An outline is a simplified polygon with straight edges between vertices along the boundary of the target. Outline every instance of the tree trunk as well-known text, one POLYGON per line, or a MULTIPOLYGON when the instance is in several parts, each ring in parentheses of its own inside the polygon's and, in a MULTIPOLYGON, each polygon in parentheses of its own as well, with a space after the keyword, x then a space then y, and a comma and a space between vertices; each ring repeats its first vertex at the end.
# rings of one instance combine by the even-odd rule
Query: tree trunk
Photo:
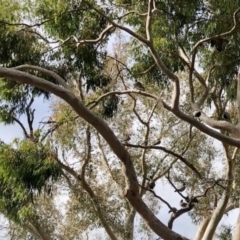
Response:
POLYGON ((134 219, 136 214, 136 210, 134 209, 132 209, 127 218, 125 225, 125 230, 124 239, 129 240, 133 240, 134 234, 134 219))
POLYGON ((34 222, 32 223, 30 223, 26 225, 26 229, 30 232, 35 236, 41 240, 49 240, 53 239, 49 236, 47 234, 44 230, 38 223, 34 222))
POLYGON ((223 194, 221 199, 218 205, 215 210, 214 210, 208 225, 203 237, 202 240, 212 240, 213 237, 216 229, 219 223, 222 218, 223 214, 225 213, 225 209, 228 203, 229 197, 229 195, 227 191, 226 190, 223 194))
POLYGON ((236 152, 236 148, 232 157, 233 158, 230 157, 228 153, 228 149, 226 149, 226 156, 227 160, 226 167, 226 179, 228 179, 228 183, 225 190, 224 191, 220 200, 217 206, 214 210, 211 217, 206 230, 202 239, 203 240, 212 240, 213 237, 217 227, 222 217, 225 212, 229 199, 229 194, 231 187, 232 189, 233 170, 233 160, 236 152))
MULTIPOLYGON (((233 234, 232 240, 239 240, 240 238, 240 210, 239 213, 237 221, 234 229, 233 234)), ((240 200, 239 202, 239 207, 240 205, 240 200)))
POLYGON ((41 237, 42 240, 51 240, 52 238, 46 234, 45 230, 38 224, 35 224, 35 228, 41 237))
POLYGON ((207 227, 210 220, 210 217, 209 217, 202 219, 202 220, 200 224, 196 234, 194 240, 202 240, 202 239, 207 227))

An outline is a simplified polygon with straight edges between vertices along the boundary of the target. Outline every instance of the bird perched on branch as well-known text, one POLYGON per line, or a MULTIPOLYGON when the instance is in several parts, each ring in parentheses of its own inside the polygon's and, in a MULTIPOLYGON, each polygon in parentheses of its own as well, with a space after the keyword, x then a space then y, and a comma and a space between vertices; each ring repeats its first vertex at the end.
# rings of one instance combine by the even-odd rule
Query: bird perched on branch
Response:
POLYGON ((125 138, 120 142, 124 143, 128 143, 126 142, 130 141, 131 137, 130 136, 126 136, 126 138, 125 138))
POLYGON ((158 140, 151 145, 155 146, 161 144, 161 139, 157 139, 158 140))
POLYGON ((143 84, 138 81, 136 80, 135 79, 134 88, 137 89, 141 91, 145 91, 145 89, 143 85, 141 85, 143 84))
POLYGON ((147 176, 146 179, 148 182, 148 186, 150 189, 154 189, 155 185, 156 185, 154 181, 152 180, 153 178, 152 174, 149 178, 147 176))
POLYGON ((228 112, 224 112, 223 115, 223 119, 229 122, 231 122, 231 120, 230 116, 228 112))
POLYGON ((182 206, 183 208, 188 206, 188 204, 181 199, 180 204, 181 208, 182 206))
POLYGON ((210 45, 211 47, 215 47, 215 49, 219 52, 220 52, 224 51, 226 47, 229 42, 228 40, 220 37, 213 39, 210 40, 210 45))
POLYGON ((154 189, 155 185, 155 182, 154 181, 150 181, 149 183, 149 187, 150 189, 154 189))
POLYGON ((194 203, 199 203, 198 199, 195 197, 193 198, 192 198, 191 202, 194 203))
POLYGON ((170 212, 176 213, 177 211, 178 210, 174 207, 170 209, 168 213, 172 213, 170 212))
POLYGON ((199 118, 201 115, 201 111, 194 111, 193 115, 195 115, 193 116, 199 118))
POLYGON ((184 182, 181 188, 180 186, 180 188, 175 190, 174 192, 183 192, 184 191, 186 187, 185 183, 184 182))

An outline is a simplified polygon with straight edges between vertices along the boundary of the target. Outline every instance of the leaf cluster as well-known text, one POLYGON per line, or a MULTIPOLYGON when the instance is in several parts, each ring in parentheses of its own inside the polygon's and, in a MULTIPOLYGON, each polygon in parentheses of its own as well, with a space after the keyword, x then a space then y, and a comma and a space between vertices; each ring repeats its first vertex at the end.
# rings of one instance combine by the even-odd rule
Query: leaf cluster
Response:
POLYGON ((22 215, 27 216, 32 212, 31 207, 34 196, 44 190, 47 194, 51 194, 53 182, 59 178, 61 174, 61 170, 55 160, 55 156, 48 147, 40 144, 36 144, 28 140, 24 140, 22 141, 16 141, 15 147, 5 144, 1 144, 0 149, 0 179, 1 183, 0 186, 1 190, 0 191, 1 211, 4 212, 16 221, 20 220, 22 215))

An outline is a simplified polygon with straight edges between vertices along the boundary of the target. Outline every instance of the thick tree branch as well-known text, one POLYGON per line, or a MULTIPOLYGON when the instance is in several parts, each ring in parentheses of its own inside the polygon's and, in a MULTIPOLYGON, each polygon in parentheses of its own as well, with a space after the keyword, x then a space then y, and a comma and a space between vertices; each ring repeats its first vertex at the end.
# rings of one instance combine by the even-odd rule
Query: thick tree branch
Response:
POLYGON ((235 149, 232 156, 233 157, 229 156, 228 149, 228 147, 223 147, 225 148, 226 162, 226 170, 227 186, 225 190, 224 190, 220 200, 214 210, 207 227, 203 237, 202 240, 211 240, 213 237, 217 227, 224 213, 228 203, 230 197, 229 195, 231 187, 232 189, 233 177, 233 169, 234 171, 233 165, 233 161, 237 150, 235 149))
POLYGON ((35 229, 36 229, 38 233, 41 237, 42 240, 51 240, 52 238, 50 236, 49 237, 45 231, 46 230, 42 228, 39 223, 35 222, 34 221, 33 225, 35 229))
POLYGON ((237 99, 238 113, 238 125, 240 128, 240 70, 239 68, 238 76, 237 91, 237 99))
MULTIPOLYGON (((102 120, 98 121, 99 118, 92 113, 82 105, 78 99, 70 92, 51 83, 43 79, 17 70, 4 68, 0 67, 0 77, 5 77, 18 82, 28 84, 43 89, 43 90, 51 92, 56 95, 68 102, 79 115, 81 117, 88 122, 94 126, 97 130, 99 129, 100 134, 108 138, 110 142, 111 147, 117 148, 117 142, 119 142, 116 138, 116 136, 113 137, 114 141, 110 141, 109 137, 112 136, 112 131, 110 131, 110 135, 108 135, 109 129, 106 124, 102 120), (100 128, 103 126, 100 124, 103 124, 104 128, 100 128)), ((214 138, 233 146, 240 147, 240 141, 226 136, 214 130, 209 128, 192 117, 191 117, 179 110, 173 109, 162 100, 160 100, 161 105, 168 110, 181 119, 189 123, 194 126, 201 131, 214 138)), ((142 95, 148 96, 156 100, 159 98, 151 94, 143 92, 135 91, 129 91, 138 93, 142 95)), ((117 152, 117 156, 121 156, 120 160, 125 154, 120 150, 123 148, 118 148, 117 152)), ((121 90, 118 94, 124 94, 121 90)))
POLYGON ((178 111, 174 111, 171 109, 167 109, 170 111, 175 115, 181 119, 189 123, 204 133, 214 138, 220 140, 218 141, 224 142, 228 144, 233 146, 240 147, 240 141, 236 139, 228 137, 206 126, 195 119, 191 117, 179 110, 178 111))
MULTIPOLYGON (((180 237, 180 235, 172 231, 165 226, 151 211, 143 201, 140 196, 138 191, 139 191, 138 183, 135 170, 130 156, 128 152, 118 139, 113 132, 105 122, 93 113, 88 110, 79 100, 74 94, 67 90, 53 84, 41 78, 13 69, 0 68, 0 77, 4 77, 18 82, 32 85, 41 89, 52 93, 66 101, 79 115, 82 118, 93 126, 103 137, 109 145, 112 150, 121 161, 122 163, 122 170, 125 177, 126 190, 124 195, 130 203, 143 218, 154 232, 163 238, 167 239, 171 238, 176 239, 180 237)), ((69 167, 66 168, 69 170, 69 167)))
POLYGON ((148 10, 146 22, 146 33, 147 39, 152 45, 152 30, 151 32, 152 28, 151 30, 152 20, 152 14, 153 4, 153 0, 149 0, 148 3, 148 10))
POLYGON ((200 120, 201 120, 208 125, 216 129, 222 130, 231 133, 234 137, 239 138, 239 129, 234 125, 229 122, 221 120, 220 121, 216 120, 212 119, 214 118, 209 118, 205 113, 201 112, 200 120))
POLYGON ((28 231, 34 236, 39 239, 43 240, 41 236, 35 228, 31 223, 27 223, 23 225, 23 229, 24 228, 28 231))
MULTIPOLYGON (((88 122, 93 125, 109 144, 113 151, 123 163, 123 171, 126 177, 126 196, 131 204, 148 223, 152 230, 160 236, 164 238, 168 238, 171 235, 179 236, 167 229, 154 215, 143 202, 138 193, 138 182, 137 182, 135 170, 130 159, 129 153, 127 151, 119 141, 111 130, 106 123, 99 118, 82 105, 80 101, 70 92, 47 81, 41 78, 13 69, 0 68, 0 77, 5 77, 10 79, 16 81, 34 86, 42 89, 46 91, 49 91, 60 97, 68 103, 79 115, 81 117, 88 122)), ((201 130, 211 136, 235 146, 239 146, 240 142, 234 139, 225 136, 213 130, 208 128, 194 119, 179 111, 174 110, 168 106, 162 101, 163 106, 174 113, 174 114, 198 127, 201 130)))
POLYGON ((29 138, 29 136, 26 129, 20 120, 19 121, 16 117, 12 117, 15 122, 19 124, 20 127, 22 128, 25 138, 29 138))
POLYGON ((172 109, 178 109, 179 107, 180 88, 179 81, 178 77, 168 69, 162 61, 158 53, 154 47, 150 44, 147 44, 154 59, 157 65, 162 72, 168 76, 173 83, 174 87, 172 98, 172 109))
POLYGON ((21 65, 17 67, 14 67, 14 69, 21 70, 35 70, 42 73, 47 75, 53 78, 62 86, 68 90, 70 90, 70 89, 63 78, 62 78, 56 73, 50 70, 45 69, 37 66, 29 65, 21 65))

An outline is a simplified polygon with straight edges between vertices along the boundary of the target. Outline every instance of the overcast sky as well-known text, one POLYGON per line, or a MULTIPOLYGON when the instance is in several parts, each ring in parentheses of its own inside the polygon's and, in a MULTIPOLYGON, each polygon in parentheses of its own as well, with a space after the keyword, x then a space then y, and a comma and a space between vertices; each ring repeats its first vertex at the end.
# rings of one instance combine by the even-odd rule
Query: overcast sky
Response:
MULTIPOLYGON (((46 117, 50 116, 50 111, 48 102, 42 98, 38 98, 40 99, 35 100, 32 106, 33 109, 36 109, 34 119, 34 126, 35 130, 37 129, 40 121, 43 120, 44 117, 46 117)), ((18 124, 10 125, 5 125, 0 123, 0 139, 7 143, 11 142, 14 138, 22 137, 23 135, 23 133, 21 129, 18 124)), ((25 116, 20 118, 21 122, 27 126, 26 123, 26 118, 25 116)))

